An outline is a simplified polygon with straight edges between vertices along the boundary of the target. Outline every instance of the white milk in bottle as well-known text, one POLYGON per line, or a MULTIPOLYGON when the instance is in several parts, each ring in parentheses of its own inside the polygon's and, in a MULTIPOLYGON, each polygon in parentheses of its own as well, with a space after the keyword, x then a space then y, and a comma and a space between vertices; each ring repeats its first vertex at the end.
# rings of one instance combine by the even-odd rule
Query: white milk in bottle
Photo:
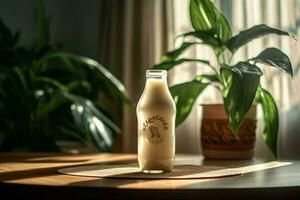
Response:
POLYGON ((168 88, 167 81, 167 71, 163 70, 146 70, 146 83, 145 88, 137 106, 138 132, 138 160, 141 171, 146 173, 165 172, 172 171, 175 153, 175 125, 176 107, 168 88))

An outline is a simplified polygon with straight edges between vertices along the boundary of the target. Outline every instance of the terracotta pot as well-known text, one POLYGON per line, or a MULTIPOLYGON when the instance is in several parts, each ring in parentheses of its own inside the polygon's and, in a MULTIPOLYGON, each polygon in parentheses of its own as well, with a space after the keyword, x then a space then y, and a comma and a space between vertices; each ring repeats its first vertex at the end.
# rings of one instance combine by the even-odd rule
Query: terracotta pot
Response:
POLYGON ((203 106, 203 114, 201 128, 201 142, 203 151, 203 155, 207 158, 218 159, 251 159, 254 155, 254 151, 256 136, 256 106, 252 106, 246 116, 244 121, 241 125, 239 129, 237 137, 234 136, 231 130, 229 122, 225 112, 223 104, 208 104, 203 106))

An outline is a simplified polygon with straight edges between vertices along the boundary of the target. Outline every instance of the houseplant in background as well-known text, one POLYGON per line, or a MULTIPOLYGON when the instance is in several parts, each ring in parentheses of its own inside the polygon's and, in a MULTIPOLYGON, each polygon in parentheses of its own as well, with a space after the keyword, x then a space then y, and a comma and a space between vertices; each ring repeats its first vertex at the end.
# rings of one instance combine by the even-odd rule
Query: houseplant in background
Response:
POLYGON ((37 14, 37 29, 33 45, 29 47, 18 46, 19 32, 13 33, 0 19, 0 142, 0 151, 60 151, 57 141, 79 141, 83 144, 96 146, 100 151, 111 151, 114 137, 120 130, 111 118, 99 99, 99 92, 107 96, 113 101, 122 99, 122 102, 130 102, 128 95, 122 83, 100 64, 96 61, 92 59, 70 53, 55 45, 50 44, 49 20, 45 14, 45 10, 41 1, 37 1, 38 5, 37 14))
POLYGON ((204 105, 203 112, 204 118, 202 122, 201 139, 204 156, 211 158, 249 158, 253 156, 255 139, 256 122, 254 118, 256 111, 256 105, 262 105, 264 124, 263 137, 265 142, 276 157, 278 125, 279 126, 277 106, 271 94, 260 85, 260 78, 263 74, 257 64, 274 67, 284 71, 292 77, 293 72, 290 60, 282 51, 276 48, 267 48, 255 57, 235 63, 230 62, 235 53, 239 48, 257 38, 270 34, 285 35, 289 36, 289 33, 284 31, 261 24, 240 32, 240 33, 232 37, 232 31, 230 25, 225 17, 214 5, 210 0, 190 0, 190 20, 194 30, 178 36, 183 38, 183 43, 176 49, 165 54, 162 58, 162 62, 152 67, 155 69, 162 69, 169 70, 178 65, 185 62, 198 62, 210 68, 212 72, 211 74, 202 74, 196 75, 194 80, 173 86, 170 89, 177 106, 176 126, 180 125, 188 116, 197 98, 206 87, 211 85, 218 89, 223 98, 224 104, 215 106, 209 105, 204 105), (182 52, 194 45, 207 45, 212 48, 218 62, 218 66, 212 66, 208 60, 184 58, 181 57, 182 52), (191 37, 196 38, 197 42, 188 42, 184 39, 191 37))

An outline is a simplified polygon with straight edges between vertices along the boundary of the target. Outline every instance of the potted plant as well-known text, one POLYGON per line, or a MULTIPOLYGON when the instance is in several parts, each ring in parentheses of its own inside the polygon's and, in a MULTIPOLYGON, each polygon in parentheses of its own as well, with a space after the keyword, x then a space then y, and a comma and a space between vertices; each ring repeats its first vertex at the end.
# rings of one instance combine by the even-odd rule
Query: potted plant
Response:
POLYGON ((29 47, 18 45, 19 32, 12 32, 0 18, 0 142, 0 151, 61 151, 61 141, 78 141, 85 146, 96 147, 101 151, 111 151, 115 135, 120 131, 99 97, 100 92, 109 98, 111 102, 130 102, 127 92, 123 84, 98 62, 90 58, 74 54, 50 43, 49 20, 45 13, 42 1, 38 1, 39 5, 37 21, 37 29, 33 45, 29 47))
POLYGON ((201 139, 204 156, 211 158, 249 158, 253 156, 255 139, 256 119, 255 121, 256 109, 256 105, 262 105, 264 124, 263 137, 265 142, 276 157, 278 125, 279 126, 277 106, 271 94, 260 85, 260 78, 263 74, 257 63, 277 68, 285 72, 292 77, 293 73, 292 66, 288 56, 280 50, 276 48, 267 48, 260 53, 255 57, 235 63, 231 62, 232 58, 237 50, 250 42, 254 39, 271 34, 284 35, 288 36, 291 35, 287 32, 261 24, 240 32, 239 34, 233 36, 231 28, 229 23, 225 17, 214 5, 210 0, 190 0, 190 20, 194 30, 178 36, 183 38, 183 43, 176 49, 165 54, 162 58, 162 62, 156 65, 152 68, 169 70, 178 65, 185 62, 198 62, 203 64, 210 68, 213 73, 209 74, 197 74, 194 80, 176 85, 171 87, 170 90, 175 101, 177 109, 176 124, 177 126, 183 122, 189 114, 197 98, 206 87, 212 85, 218 89, 223 98, 224 105, 204 105, 201 133, 201 139), (183 52, 194 45, 207 45, 212 48, 218 62, 218 66, 212 66, 208 60, 203 60, 199 58, 184 58, 180 57, 183 52), (196 42, 186 42, 185 38, 192 37, 196 39, 196 42))

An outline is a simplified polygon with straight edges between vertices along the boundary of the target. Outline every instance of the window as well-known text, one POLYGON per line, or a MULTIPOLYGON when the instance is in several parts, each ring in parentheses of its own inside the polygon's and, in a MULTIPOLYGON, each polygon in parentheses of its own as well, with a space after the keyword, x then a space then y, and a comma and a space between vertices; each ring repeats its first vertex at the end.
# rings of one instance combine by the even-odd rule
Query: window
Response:
MULTIPOLYGON (((233 35, 244 29, 249 28, 255 25, 264 23, 270 26, 287 30, 299 38, 300 34, 300 1, 296 0, 253 0, 249 1, 243 0, 217 0, 215 2, 229 20, 233 29, 233 35)), ((272 36, 254 40, 248 45, 237 52, 232 61, 234 63, 240 60, 253 57, 259 54, 265 47, 278 47, 290 57, 294 68, 294 77, 293 79, 275 69, 271 69, 268 67, 263 67, 264 76, 262 78, 262 82, 263 86, 270 90, 274 97, 281 112, 286 112, 299 103, 300 97, 300 77, 298 72, 300 67, 300 43, 290 37, 281 37, 273 35, 272 36)), ((186 149, 186 145, 193 147, 200 146, 193 143, 200 141, 194 141, 194 136, 198 135, 201 118, 201 107, 195 105, 192 113, 184 123, 178 128, 178 140, 182 142, 178 144, 179 152, 186 149), (187 128, 192 135, 181 134, 181 129, 186 133, 187 128), (181 144, 184 139, 185 144, 181 144), (196 126, 193 124, 199 124, 196 126)), ((192 29, 189 19, 189 0, 174 0, 172 5, 173 11, 173 25, 170 33, 175 36, 188 31, 192 29)), ((174 84, 193 79, 196 73, 209 72, 207 68, 198 64, 188 63, 176 68, 171 72, 170 79, 170 83, 174 84)), ((211 60, 213 65, 217 65, 214 55, 209 47, 200 45, 186 52, 186 57, 206 59, 211 60)), ((219 103, 223 100, 212 87, 207 89, 203 95, 198 99, 198 104, 203 103, 219 103)), ((200 148, 187 150, 191 152, 199 151, 200 148)), ((174 44, 176 46, 180 45, 181 41, 177 40, 174 44)))

